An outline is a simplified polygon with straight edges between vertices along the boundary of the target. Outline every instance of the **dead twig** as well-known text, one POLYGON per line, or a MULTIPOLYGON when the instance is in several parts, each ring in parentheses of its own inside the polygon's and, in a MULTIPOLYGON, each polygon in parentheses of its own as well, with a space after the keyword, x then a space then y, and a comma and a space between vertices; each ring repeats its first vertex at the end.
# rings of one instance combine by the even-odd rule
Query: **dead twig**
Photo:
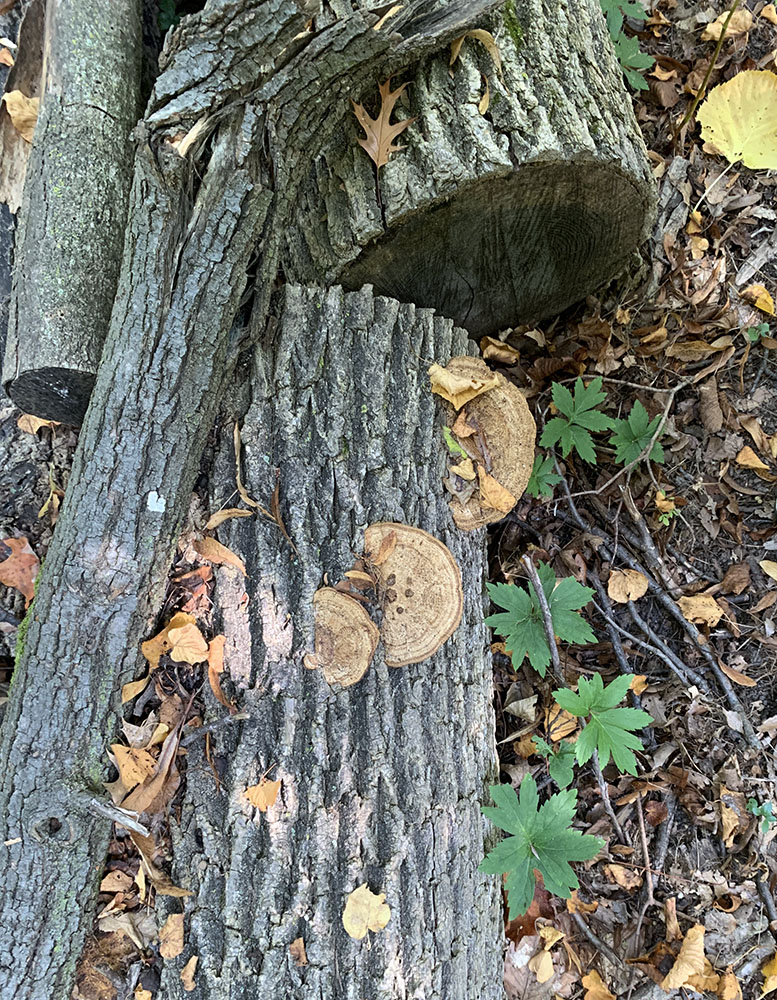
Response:
POLYGON ((674 597, 678 597, 682 594, 682 590, 670 572, 658 550, 642 515, 636 506, 630 490, 626 487, 621 487, 621 491, 627 511, 638 530, 641 541, 641 547, 645 555, 648 566, 655 571, 657 576, 661 579, 668 592, 674 597))
POLYGON ((619 968, 624 969, 626 965, 614 950, 604 943, 590 928, 579 913, 573 913, 572 915, 577 925, 581 931, 593 946, 597 949, 611 962, 619 968))
POLYGON ((594 749, 592 758, 592 762, 603 804, 606 811, 613 825, 613 827, 619 839, 619 842, 627 846, 632 846, 631 840, 624 831, 618 820, 610 799, 608 787, 602 772, 598 755, 598 750, 594 749))
POLYGON ((713 696, 706 680, 692 668, 686 665, 643 619, 637 610, 633 601, 628 601, 627 608, 636 625, 651 642, 660 654, 663 660, 678 677, 687 688, 694 684, 708 697, 713 696))
POLYGON ((552 672, 557 681, 563 686, 567 686, 564 680, 553 625, 551 612, 538 572, 530 554, 526 553, 522 558, 521 562, 527 573, 535 591, 542 618, 546 639, 550 650, 552 672))

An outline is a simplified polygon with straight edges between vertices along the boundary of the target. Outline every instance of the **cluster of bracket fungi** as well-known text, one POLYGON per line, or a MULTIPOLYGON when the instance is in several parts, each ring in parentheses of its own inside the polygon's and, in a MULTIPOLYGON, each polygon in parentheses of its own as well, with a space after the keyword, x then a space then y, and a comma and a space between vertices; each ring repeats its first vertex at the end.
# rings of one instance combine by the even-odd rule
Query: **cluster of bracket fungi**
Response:
MULTIPOLYGON (((364 676, 382 639, 386 666, 399 667, 424 661, 434 654, 453 633, 462 619, 463 599, 460 571, 448 547, 425 531, 402 523, 382 522, 370 525, 365 532, 365 553, 338 584, 319 589, 313 597, 315 624, 314 652, 306 655, 304 664, 311 669, 320 668, 329 684, 352 686, 364 676), (367 592, 372 592, 383 614, 380 630, 367 612, 367 592)), ((501 374, 493 371, 480 359, 462 355, 451 360, 445 368, 435 365, 430 368, 432 390, 445 400, 450 438, 464 458, 451 466, 445 486, 452 493, 451 510, 456 527, 467 532, 501 519, 523 493, 530 477, 534 457, 535 423, 521 392, 501 374)))

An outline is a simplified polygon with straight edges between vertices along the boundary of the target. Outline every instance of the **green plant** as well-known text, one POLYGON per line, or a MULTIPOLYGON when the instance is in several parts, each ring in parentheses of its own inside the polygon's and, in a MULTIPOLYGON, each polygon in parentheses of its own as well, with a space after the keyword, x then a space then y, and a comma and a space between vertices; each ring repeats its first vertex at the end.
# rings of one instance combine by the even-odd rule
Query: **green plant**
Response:
POLYGON ((638 38, 627 36, 623 30, 624 17, 629 16, 642 20, 646 17, 642 0, 600 0, 600 5, 605 16, 616 55, 627 80, 634 89, 645 90, 648 86, 640 71, 651 67, 656 60, 640 51, 638 38))
POLYGON ((752 797, 747 800, 747 810, 754 816, 761 819, 761 832, 764 833, 768 832, 770 825, 777 822, 777 818, 774 813, 772 804, 770 801, 760 804, 752 797))
POLYGON ((764 322, 754 327, 749 327, 744 330, 744 333, 750 342, 754 344, 758 342, 762 337, 767 335, 769 330, 769 324, 764 322))
POLYGON ((570 862, 590 860, 603 847, 603 841, 591 835, 585 835, 570 827, 576 807, 576 791, 568 790, 553 795, 540 806, 536 782, 528 774, 520 784, 520 798, 510 785, 491 786, 491 792, 495 807, 482 806, 481 810, 497 827, 513 835, 502 840, 480 864, 479 870, 489 874, 507 874, 506 886, 510 919, 526 912, 531 904, 535 890, 534 870, 539 871, 548 892, 569 899, 572 889, 580 886, 570 862))
POLYGON ((448 426, 442 426, 443 434, 446 446, 450 454, 457 459, 465 459, 468 457, 467 452, 463 449, 454 436, 448 426))
MULTIPOLYGON (((504 637, 516 670, 527 656, 532 667, 543 677, 551 658, 542 615, 534 586, 529 582, 527 591, 513 584, 487 584, 487 588, 493 602, 505 611, 488 617, 485 621, 504 637)), ((557 582, 552 568, 541 561, 536 569, 550 610, 554 633, 564 641, 581 644, 595 642, 595 636, 589 624, 577 612, 591 600, 594 590, 581 585, 572 577, 566 577, 557 582)))
POLYGON ((542 496, 550 497, 553 493, 553 487, 561 481, 561 476, 552 471, 554 464, 554 460, 552 455, 545 457, 537 455, 534 460, 532 471, 525 491, 531 496, 538 498, 542 496))
POLYGON ((562 740, 556 749, 542 738, 534 736, 533 740, 538 755, 548 759, 548 766, 551 777, 561 789, 568 787, 572 782, 574 775, 575 753, 574 744, 566 740, 562 740))
POLYGON ((158 19, 159 28, 162 32, 166 32, 180 21, 180 15, 177 14, 176 5, 176 0, 160 0, 159 4, 158 19))
MULTIPOLYGON (((647 448, 656 433, 663 418, 659 414, 651 420, 643 404, 636 399, 627 418, 614 420, 614 431, 609 441, 616 449, 615 460, 625 465, 635 462, 647 448)), ((650 450, 649 459, 659 463, 664 461, 664 454, 662 445, 657 439, 650 450)))
POLYGON ((656 507, 658 511, 658 522, 666 528, 674 517, 679 516, 680 511, 676 504, 675 497, 667 497, 666 493, 662 490, 658 490, 656 496, 656 507))
POLYGON ((596 463, 596 457, 590 431, 603 431, 613 428, 613 420, 595 408, 606 398, 606 393, 601 390, 602 382, 601 377, 594 378, 587 387, 579 376, 574 387, 574 395, 561 383, 553 383, 552 390, 553 402, 560 414, 548 421, 539 442, 542 447, 551 447, 559 441, 564 458, 574 448, 583 460, 590 463, 596 463))
POLYGON ((578 693, 564 689, 553 692, 553 698, 560 707, 571 714, 588 720, 574 745, 576 760, 580 763, 586 763, 593 755, 594 751, 598 752, 600 767, 607 766, 611 754, 616 767, 635 776, 637 762, 632 750, 642 749, 642 742, 632 731, 642 729, 654 721, 647 712, 632 708, 615 708, 625 696, 633 679, 632 675, 622 675, 605 687, 600 674, 596 673, 591 679, 581 678, 578 685, 578 693))

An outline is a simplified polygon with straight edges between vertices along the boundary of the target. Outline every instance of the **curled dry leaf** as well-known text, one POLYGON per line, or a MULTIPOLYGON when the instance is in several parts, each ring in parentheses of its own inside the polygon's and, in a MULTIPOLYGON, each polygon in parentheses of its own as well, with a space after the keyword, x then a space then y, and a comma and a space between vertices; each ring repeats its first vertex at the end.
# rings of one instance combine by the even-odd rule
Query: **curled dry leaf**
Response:
POLYGON ((635 570, 628 569, 611 571, 608 581, 607 590, 609 597, 617 603, 625 603, 636 600, 645 595, 648 589, 649 581, 643 574, 635 570))
MULTIPOLYGON (((738 9, 731 16, 726 29, 726 38, 736 37, 749 31, 753 23, 753 16, 751 12, 745 9, 738 9)), ((722 33, 729 12, 727 10, 716 19, 705 27, 701 37, 703 41, 718 41, 722 33)))
POLYGON ((36 435, 39 430, 44 427, 51 428, 59 426, 58 422, 50 420, 43 419, 31 414, 22 414, 17 420, 17 426, 24 432, 36 435))
POLYGON ((584 1000, 616 1000, 615 996, 611 993, 602 980, 598 972, 592 970, 582 978, 582 984, 585 991, 584 996, 584 1000))
POLYGON ((236 568, 245 576, 246 568, 244 563, 235 553, 212 537, 208 536, 193 543, 195 549, 205 560, 218 565, 230 565, 236 568))
POLYGON ((755 284, 748 285, 740 294, 742 298, 754 306, 761 311, 772 316, 775 314, 775 308, 772 296, 763 284, 755 284))
POLYGON ((321 668, 328 683, 341 685, 345 687, 355 684, 364 676, 373 658, 380 635, 379 630, 360 603, 349 595, 328 587, 319 589, 313 597, 314 619, 314 653, 305 656, 305 665, 311 668, 321 668))
POLYGON ((298 937, 290 944, 289 949, 290 954, 295 963, 299 967, 304 966, 308 964, 304 940, 302 937, 298 937))
POLYGON ((705 594, 679 598, 677 603, 684 616, 688 621, 699 624, 703 624, 713 627, 719 622, 724 613, 722 608, 712 596, 705 594))
POLYGON ((12 124, 24 140, 31 143, 39 111, 39 98, 29 98, 18 90, 7 92, 2 97, 2 103, 4 103, 12 124))
POLYGON ((705 929, 703 925, 698 924, 689 929, 682 943, 680 951, 669 973, 665 976, 660 985, 665 990, 678 989, 686 985, 693 976, 703 975, 705 967, 704 942, 705 929))
POLYGON ((777 581, 777 562, 770 560, 761 560, 758 565, 767 576, 776 581, 777 581))
POLYGON ((454 358, 445 368, 433 363, 428 370, 432 392, 441 396, 454 407, 457 411, 469 401, 499 385, 499 373, 493 372, 479 359, 466 356, 454 358))
POLYGON ((257 785, 251 786, 245 790, 244 794, 251 804, 261 812, 265 812, 275 803, 281 784, 281 780, 270 781, 264 778, 257 785))
POLYGON ((176 958, 183 950, 184 944, 184 913, 171 913, 159 932, 160 948, 161 958, 168 959, 176 958))
POLYGON ((195 978, 196 968, 198 961, 198 956, 192 956, 187 962, 181 971, 180 976, 181 981, 184 991, 191 992, 196 988, 195 978))
POLYGON ((224 670, 224 648, 226 640, 225 635, 219 635, 209 642, 207 655, 208 665, 208 676, 209 684, 214 695, 220 703, 234 712, 234 707, 221 689, 220 678, 224 670))
POLYGON ((385 902, 385 893, 374 894, 365 883, 348 894, 342 918, 343 925, 349 936, 357 940, 364 938, 369 930, 376 932, 382 930, 388 924, 391 914, 390 908, 385 902))
POLYGON ((11 551, 7 557, 0 556, 0 583, 20 591, 24 596, 28 606, 34 595, 34 585, 40 566, 38 558, 30 546, 28 539, 24 536, 17 538, 10 538, 0 539, 0 553, 3 546, 11 551))
POLYGON ((229 519, 250 517, 254 516, 253 511, 237 508, 229 508, 218 511, 211 516, 205 526, 206 530, 213 530, 229 519))
POLYGON ((463 607, 463 594, 459 569, 449 550, 442 542, 420 529, 403 524, 383 522, 371 525, 365 530, 365 549, 371 562, 376 565, 371 553, 380 552, 388 535, 396 535, 396 541, 392 553, 375 568, 383 615, 381 635, 385 646, 385 661, 388 666, 397 667, 423 661, 434 654, 453 633, 460 623, 463 607))
POLYGON ((748 446, 744 446, 737 454, 735 460, 737 464, 745 468, 756 470, 768 470, 769 466, 760 459, 755 453, 752 448, 748 446))
POLYGON ((518 499, 500 484, 494 477, 485 472, 482 466, 478 466, 477 473, 479 485, 481 506, 489 510, 494 510, 500 513, 508 513, 515 505, 518 499))

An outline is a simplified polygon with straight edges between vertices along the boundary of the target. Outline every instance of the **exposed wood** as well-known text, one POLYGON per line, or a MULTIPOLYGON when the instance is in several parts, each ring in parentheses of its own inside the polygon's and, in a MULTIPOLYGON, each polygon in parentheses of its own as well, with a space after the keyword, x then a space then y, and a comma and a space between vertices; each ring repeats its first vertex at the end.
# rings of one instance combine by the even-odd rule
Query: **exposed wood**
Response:
MULTIPOLYGON (((298 551, 294 553, 275 525, 261 519, 236 522, 222 536, 247 560, 248 580, 220 569, 218 589, 227 637, 226 663, 251 721, 220 727, 211 735, 210 759, 216 761, 221 782, 216 784, 203 739, 188 747, 186 796, 174 832, 174 878, 197 894, 186 903, 187 941, 184 953, 165 965, 163 992, 169 999, 186 997, 178 973, 191 955, 199 955, 197 978, 202 995, 385 1000, 421 996, 428 1000, 496 1000, 502 996, 499 883, 476 872, 488 832, 478 806, 496 773, 488 636, 483 622, 484 530, 464 535, 454 527, 441 481, 446 471, 442 405, 430 394, 426 367, 469 349, 465 332, 427 311, 361 293, 288 287, 278 335, 256 355, 251 384, 254 398, 243 425, 245 476, 249 493, 263 500, 273 493, 278 469, 283 519, 298 551), (362 549, 367 524, 396 519, 424 529, 448 545, 463 575, 464 613, 460 626, 434 656, 413 666, 387 668, 382 643, 364 678, 351 688, 332 690, 318 671, 305 670, 301 657, 312 649, 313 595, 325 577, 336 583, 362 549), (393 914, 387 927, 368 942, 349 939, 340 923, 347 894, 363 882, 385 895, 393 914), (277 803, 263 816, 241 794, 268 771, 283 783, 277 803), (295 967, 288 945, 303 936, 309 965, 295 967), (243 588, 249 591, 248 611, 238 607, 243 588)), ((234 458, 229 425, 215 466, 214 509, 234 491, 234 458)), ((225 708, 210 699, 214 716, 224 716, 225 708)))
POLYGON ((2 379, 5 390, 22 410, 44 417, 78 425, 84 416, 109 322, 120 268, 132 168, 130 132, 140 113, 141 41, 141 0, 59 0, 48 4, 43 52, 44 72, 41 107, 26 176, 16 248, 15 277, 2 379))
MULTIPOLYGON (((647 237, 654 213, 655 189, 644 145, 597 0, 517 0, 477 23, 495 35, 503 64, 502 80, 483 44, 466 38, 455 66, 449 68, 448 50, 412 68, 396 80, 410 82, 393 118, 418 118, 398 139, 406 148, 380 170, 379 192, 373 165, 357 142, 362 133, 353 114, 314 164, 286 241, 285 272, 293 281, 340 281, 353 289, 370 282, 381 293, 437 309, 477 335, 556 314, 626 268, 630 252, 647 237), (478 108, 488 78, 491 103, 484 114, 478 108)), ((376 108, 377 77, 353 98, 376 108)))

